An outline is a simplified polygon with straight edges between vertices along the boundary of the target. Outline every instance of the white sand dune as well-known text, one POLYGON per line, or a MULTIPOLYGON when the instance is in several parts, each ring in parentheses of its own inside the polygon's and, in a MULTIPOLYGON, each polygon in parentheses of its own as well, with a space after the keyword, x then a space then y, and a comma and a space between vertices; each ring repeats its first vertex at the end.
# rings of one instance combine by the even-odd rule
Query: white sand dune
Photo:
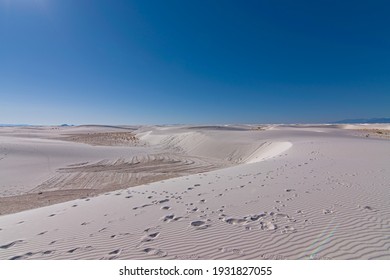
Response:
MULTIPOLYGON (((5 132, 0 134, 0 196, 6 196, 28 192, 46 179, 48 179, 56 174, 58 169, 70 165, 77 163, 95 162, 104 159, 116 159, 122 157, 132 157, 142 154, 146 154, 147 150, 141 147, 114 147, 106 146, 98 147, 53 139, 59 136, 57 130, 47 130, 42 133, 41 129, 32 130, 32 128, 24 129, 18 129, 12 133, 5 132)), ((66 130, 67 134, 70 131, 66 130)))
MULTIPOLYGON (((0 259, 390 259, 390 191, 390 142, 385 139, 357 137, 349 130, 324 126, 281 126, 263 131, 193 127, 142 127, 134 132, 145 146, 129 147, 90 146, 85 144, 57 141, 44 144, 39 140, 41 147, 55 145, 50 154, 67 147, 65 155, 76 149, 90 164, 81 173, 102 168, 107 172, 118 153, 129 152, 128 158, 134 157, 134 153, 176 155, 180 158, 174 168, 181 168, 183 159, 197 161, 193 166, 213 165, 210 172, 195 170, 192 174, 105 193, 95 197, 79 199, 12 214, 0 216, 0 259), (106 160, 106 164, 96 164, 93 155, 106 160), (86 150, 94 149, 90 155, 77 150, 79 146, 86 150)), ((20 143, 21 138, 14 139, 1 137, 1 147, 7 149, 8 156, 16 157, 19 146, 10 152, 10 142, 20 143)), ((11 166, 4 158, 1 165, 10 169, 1 176, 17 169, 17 163, 11 166)), ((123 161, 116 164, 124 168, 123 174, 131 173, 130 165, 123 161)), ((65 164, 82 162, 77 156, 66 159, 65 164)), ((15 183, 15 188, 23 192, 23 187, 15 183)), ((171 170, 168 164, 161 169, 171 170)), ((39 165, 33 172, 41 172, 39 165)), ((5 186, 3 176, 0 184, 5 186)))
POLYGON ((350 124, 340 125, 341 128, 348 129, 356 130, 359 129, 379 129, 390 130, 390 125, 386 123, 382 124, 350 124))
POLYGON ((288 142, 266 142, 262 145, 245 160, 245 163, 253 163, 272 158, 286 151, 290 148, 292 147, 292 143, 288 142))

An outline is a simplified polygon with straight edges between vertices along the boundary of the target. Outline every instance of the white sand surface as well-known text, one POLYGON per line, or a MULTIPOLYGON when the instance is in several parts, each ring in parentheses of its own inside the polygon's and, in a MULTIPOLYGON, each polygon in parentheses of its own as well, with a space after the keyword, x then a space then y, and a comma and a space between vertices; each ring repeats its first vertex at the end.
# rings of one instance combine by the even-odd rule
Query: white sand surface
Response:
MULTIPOLYGON (((58 169, 74 164, 95 162, 104 159, 131 158, 137 155, 146 154, 146 149, 142 147, 94 146, 84 144, 58 140, 59 137, 66 137, 70 134, 79 133, 88 133, 90 129, 82 127, 78 128, 69 127, 63 128, 44 128, 40 127, 16 128, 7 128, 0 128, 0 197, 26 193, 30 191, 46 180, 57 174, 58 169)), ((103 128, 100 127, 91 129, 95 131, 103 128)))
MULTIPOLYGON (((73 161, 81 162, 77 156, 66 157, 80 145, 80 155, 90 162, 107 158, 116 158, 115 151, 122 153, 128 150, 129 158, 135 153, 176 155, 192 162, 190 166, 204 166, 200 174, 196 168, 192 174, 105 193, 98 196, 70 201, 8 215, 0 216, 0 259, 390 259, 390 141, 386 139, 366 138, 335 126, 277 126, 264 130, 252 130, 249 126, 201 127, 139 127, 134 132, 144 146, 126 147, 93 146, 57 140, 43 143, 40 137, 38 151, 51 149, 49 153, 53 160, 52 171, 59 172, 56 168, 73 161), (61 149, 66 149, 58 158, 68 158, 62 163, 54 159, 61 149), (83 149, 100 149, 101 154, 94 154, 99 150, 84 153, 83 149), (205 163, 209 164, 212 171, 207 172, 205 163)), ((8 135, 0 138, 1 148, 6 148, 8 155, 17 158, 18 151, 23 150, 23 158, 28 156, 20 136, 10 142, 4 138, 16 136, 8 135)), ((3 194, 11 183, 23 193, 34 185, 23 188, 20 184, 11 182, 12 176, 7 175, 7 185, 2 177, 3 194)), ((0 162, 9 171, 0 171, 3 176, 20 170, 16 161, 14 165, 5 164, 5 155, 0 162)), ((32 173, 48 172, 43 161, 32 173)), ((38 157, 39 152, 30 156, 38 157)))

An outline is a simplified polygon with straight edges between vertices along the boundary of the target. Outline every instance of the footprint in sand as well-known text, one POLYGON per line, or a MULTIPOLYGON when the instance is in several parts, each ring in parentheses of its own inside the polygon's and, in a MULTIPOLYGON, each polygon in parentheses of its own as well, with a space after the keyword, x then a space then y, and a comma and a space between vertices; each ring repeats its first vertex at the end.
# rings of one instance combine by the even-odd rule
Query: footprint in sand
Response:
POLYGON ((198 230, 201 229, 206 229, 211 225, 207 225, 205 221, 194 221, 190 223, 190 227, 191 226, 196 229, 198 230))
POLYGON ((159 234, 159 232, 157 232, 155 233, 149 234, 148 237, 153 239, 156 238, 159 234))
POLYGON ((171 215, 167 215, 161 218, 162 221, 166 222, 175 221, 179 221, 183 219, 183 217, 177 217, 173 214, 169 214, 171 215))
POLYGON ((18 240, 14 241, 10 243, 0 246, 0 249, 7 249, 11 247, 12 247, 17 244, 20 243, 24 242, 24 240, 18 240))
POLYGON ((225 222, 229 224, 235 225, 239 225, 247 223, 247 220, 239 218, 227 218, 229 219, 225 219, 225 222))
POLYGON ((73 253, 79 249, 80 248, 73 248, 75 249, 68 250, 67 253, 73 253))
POLYGON ((267 222, 260 222, 260 228, 263 230, 275 230, 277 229, 277 225, 269 221, 265 221, 267 222))
POLYGON ((46 250, 48 251, 43 251, 35 253, 31 252, 26 253, 22 255, 18 255, 10 258, 9 260, 20 260, 27 259, 32 256, 34 255, 41 254, 41 256, 45 256, 51 254, 55 252, 54 250, 46 250))
POLYGON ((117 249, 117 250, 112 251, 108 253, 109 254, 101 258, 101 260, 110 260, 117 259, 121 253, 121 249, 117 249))
POLYGON ((175 215, 174 217, 174 214, 169 214, 171 215, 167 215, 163 217, 162 218, 163 221, 166 222, 174 219, 175 215))
MULTIPOLYGON (((195 212, 199 211, 199 208, 195 207, 196 208, 189 209, 188 212, 195 212)), ((187 207, 187 209, 188 209, 188 208, 187 207)))
POLYGON ((244 219, 246 219, 248 221, 256 221, 266 216, 266 212, 263 213, 251 215, 247 217, 244 217, 244 219))
POLYGON ((149 255, 161 257, 165 257, 169 254, 168 253, 162 250, 153 248, 146 248, 142 250, 144 251, 142 252, 144 252, 149 255))
POLYGON ((154 232, 156 233, 152 233, 145 236, 141 238, 141 242, 143 243, 144 242, 149 242, 154 240, 161 234, 158 232, 154 232))
POLYGON ((283 234, 286 234, 296 232, 296 229, 293 227, 289 226, 285 226, 283 230, 281 230, 282 235, 283 234))
POLYGON ((30 252, 27 253, 22 255, 15 256, 10 258, 9 260, 21 260, 26 259, 34 255, 34 253, 30 252))
POLYGON ((77 251, 89 251, 93 250, 93 247, 91 246, 87 246, 85 247, 77 247, 73 249, 67 251, 67 253, 73 253, 77 251))
POLYGON ((154 205, 152 204, 144 204, 144 205, 136 207, 131 208, 134 210, 140 209, 138 208, 143 208, 154 205))
POLYGON ((51 254, 55 252, 54 250, 49 250, 41 252, 42 255, 47 255, 51 254))
POLYGON ((121 251, 122 250, 119 249, 115 250, 109 253, 109 255, 116 255, 120 253, 121 251))

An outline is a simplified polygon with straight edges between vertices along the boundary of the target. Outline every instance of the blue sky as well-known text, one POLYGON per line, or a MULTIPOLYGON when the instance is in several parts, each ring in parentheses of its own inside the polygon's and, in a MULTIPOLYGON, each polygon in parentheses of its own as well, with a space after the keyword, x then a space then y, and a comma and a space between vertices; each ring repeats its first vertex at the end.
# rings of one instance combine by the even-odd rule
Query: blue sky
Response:
POLYGON ((63 123, 140 124, 197 123, 266 123, 325 122, 350 118, 390 117, 390 1, 277 0, 262 1, 148 0, 131 1, 67 0, 0 0, 0 123, 59 124, 63 123))

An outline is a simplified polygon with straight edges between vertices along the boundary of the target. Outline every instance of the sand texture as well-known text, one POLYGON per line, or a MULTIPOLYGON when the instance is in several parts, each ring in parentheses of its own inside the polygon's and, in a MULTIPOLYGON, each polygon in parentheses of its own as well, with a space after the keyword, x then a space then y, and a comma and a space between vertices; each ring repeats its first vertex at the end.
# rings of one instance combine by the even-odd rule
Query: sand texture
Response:
MULTIPOLYGON (((358 133, 361 127, 347 127, 339 125, 237 126, 171 126, 115 127, 92 126, 70 127, 0 128, 0 211, 0 259, 390 259, 390 141, 384 137, 365 137, 358 133)), ((378 129, 388 134, 388 127, 363 127, 375 133, 378 129)))

